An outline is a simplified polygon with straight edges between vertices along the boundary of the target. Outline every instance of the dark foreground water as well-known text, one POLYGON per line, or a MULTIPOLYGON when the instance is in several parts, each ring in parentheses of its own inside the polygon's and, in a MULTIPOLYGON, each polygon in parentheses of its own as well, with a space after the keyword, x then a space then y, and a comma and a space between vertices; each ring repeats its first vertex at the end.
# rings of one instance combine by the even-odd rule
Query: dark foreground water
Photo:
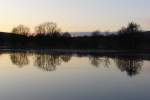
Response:
POLYGON ((123 57, 118 56, 114 57, 85 55, 69 55, 65 54, 63 55, 53 54, 23 53, 6 53, 0 55, 0 100, 150 100, 150 61, 143 58, 137 57, 123 57))

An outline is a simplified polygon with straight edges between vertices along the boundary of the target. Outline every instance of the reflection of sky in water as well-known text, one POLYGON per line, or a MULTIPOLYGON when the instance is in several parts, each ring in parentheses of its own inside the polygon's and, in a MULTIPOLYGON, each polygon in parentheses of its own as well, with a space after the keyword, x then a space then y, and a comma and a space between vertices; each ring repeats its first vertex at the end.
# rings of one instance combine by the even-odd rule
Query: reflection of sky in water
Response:
POLYGON ((137 74, 131 77, 127 75, 126 71, 121 72, 115 64, 114 60, 110 59, 110 64, 108 67, 104 67, 102 63, 97 67, 93 66, 90 61, 88 57, 81 57, 83 58, 73 56, 68 63, 62 62, 57 66, 55 71, 45 71, 35 66, 35 59, 33 54, 28 57, 30 62, 29 65, 23 66, 24 67, 19 67, 11 62, 9 54, 4 54, 0 56, 0 63, 1 67, 0 74, 0 100, 51 100, 49 99, 56 100, 98 100, 102 99, 109 100, 117 100, 115 99, 124 100, 132 100, 136 99, 138 100, 145 99, 149 100, 150 98, 149 94, 150 90, 150 74, 149 61, 144 61, 141 71, 137 74))

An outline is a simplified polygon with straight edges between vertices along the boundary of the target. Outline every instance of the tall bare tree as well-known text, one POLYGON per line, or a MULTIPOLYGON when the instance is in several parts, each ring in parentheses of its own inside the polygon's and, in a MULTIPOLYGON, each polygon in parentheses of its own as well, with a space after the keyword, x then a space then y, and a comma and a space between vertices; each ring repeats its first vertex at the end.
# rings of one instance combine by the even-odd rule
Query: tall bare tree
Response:
POLYGON ((14 33, 21 35, 29 35, 30 31, 30 28, 27 27, 23 25, 18 25, 18 26, 13 28, 12 31, 14 33))
POLYGON ((42 35, 46 35, 55 36, 60 35, 60 29, 58 28, 56 23, 51 22, 47 22, 42 24, 41 24, 36 27, 35 28, 36 33, 42 35))

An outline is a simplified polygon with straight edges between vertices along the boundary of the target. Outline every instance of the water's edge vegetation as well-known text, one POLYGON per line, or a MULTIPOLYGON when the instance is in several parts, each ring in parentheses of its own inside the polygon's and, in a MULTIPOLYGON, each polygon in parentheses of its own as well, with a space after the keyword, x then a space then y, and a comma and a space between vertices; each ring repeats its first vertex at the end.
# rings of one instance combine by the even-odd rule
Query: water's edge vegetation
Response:
POLYGON ((121 29, 115 34, 102 34, 98 31, 94 31, 91 36, 84 36, 72 37, 70 33, 67 32, 63 33, 61 32, 55 23, 48 23, 42 24, 38 26, 35 28, 36 34, 32 35, 29 35, 30 31, 29 32, 30 29, 22 25, 20 25, 16 27, 12 30, 12 33, 7 33, 1 32, 0 35, 0 49, 3 50, 17 50, 21 49, 30 50, 48 50, 59 51, 63 50, 69 52, 73 51, 84 52, 94 52, 92 51, 99 52, 114 52, 118 51, 123 52, 149 52, 150 48, 149 43, 150 45, 150 32, 146 32, 141 30, 137 24, 132 22, 128 26, 121 29))

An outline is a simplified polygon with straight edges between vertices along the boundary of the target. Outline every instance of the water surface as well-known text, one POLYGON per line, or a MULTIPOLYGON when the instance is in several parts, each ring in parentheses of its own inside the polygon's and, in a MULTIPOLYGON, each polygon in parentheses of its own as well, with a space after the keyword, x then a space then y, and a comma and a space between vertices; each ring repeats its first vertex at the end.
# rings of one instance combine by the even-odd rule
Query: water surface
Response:
POLYGON ((0 100, 144 100, 150 100, 150 61, 139 57, 111 57, 105 56, 83 55, 60 54, 28 53, 2 53, 0 56, 0 100))

